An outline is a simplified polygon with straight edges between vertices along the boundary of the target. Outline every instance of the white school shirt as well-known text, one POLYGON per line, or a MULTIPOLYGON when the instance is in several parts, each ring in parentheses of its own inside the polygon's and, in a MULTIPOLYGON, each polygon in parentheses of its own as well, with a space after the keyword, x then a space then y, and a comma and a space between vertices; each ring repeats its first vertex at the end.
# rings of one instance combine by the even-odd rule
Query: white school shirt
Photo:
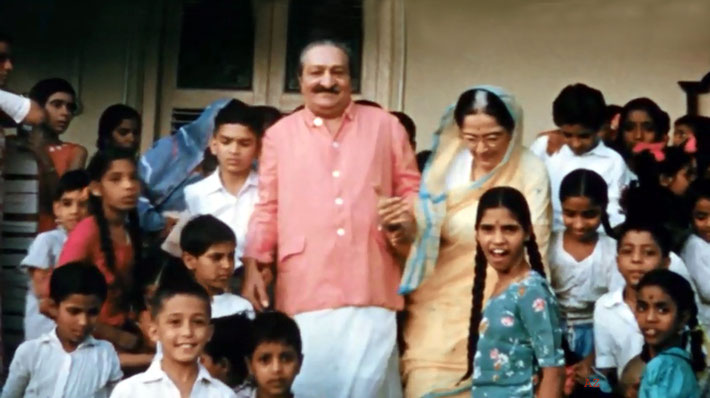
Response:
MULTIPOLYGON (((64 228, 60 227, 59 228, 39 234, 36 237, 28 249, 27 255, 21 262, 20 267, 29 272, 30 267, 47 270, 53 269, 57 264, 60 254, 68 235, 64 228)), ((26 295, 24 323, 25 336, 25 340, 32 340, 52 331, 56 325, 54 321, 39 312, 39 302, 33 291, 31 280, 26 295)))
POLYGON ((710 326, 710 243, 693 234, 687 240, 681 252, 681 256, 684 261, 692 279, 695 283, 695 287, 698 294, 697 297, 699 305, 698 320, 705 326, 710 326))
POLYGON ((575 260, 563 247, 563 231, 552 233, 549 255, 549 263, 551 278, 551 284, 557 297, 560 308, 568 322, 592 322, 595 302, 604 294, 608 292, 614 272, 617 268, 616 257, 617 241, 603 234, 599 234, 597 242, 592 253, 584 259, 580 261, 575 260))
POLYGON ((249 301, 237 295, 230 293, 224 293, 222 294, 213 296, 211 300, 211 317, 212 319, 231 315, 239 313, 246 313, 250 319, 254 319, 254 311, 253 307, 249 301))
POLYGON ((643 350, 644 339, 631 308, 623 301, 623 287, 605 294, 596 301, 593 318, 594 342, 596 368, 617 368, 617 377, 620 377, 625 365, 643 350))
POLYGON ((117 354, 112 344, 106 341, 96 339, 90 336, 71 353, 67 353, 62 346, 55 329, 39 338, 22 343, 18 348, 11 363, 8 377, 1 398, 27 397, 46 398, 107 398, 114 383, 118 382, 123 377, 117 354))
POLYGON ((571 172, 581 168, 592 170, 599 174, 607 182, 609 202, 607 209, 611 226, 613 227, 623 222, 625 217, 619 204, 621 194, 630 181, 630 175, 624 159, 615 151, 607 146, 600 140, 597 145, 590 151, 579 156, 574 154, 566 144, 555 154, 544 159, 549 175, 551 186, 551 197, 553 208, 553 231, 564 230, 564 225, 562 220, 561 205, 559 197, 560 186, 564 177, 571 172))
POLYGON ((187 209, 191 215, 197 215, 210 214, 229 225, 236 235, 237 241, 235 256, 235 269, 243 266, 241 261, 246 243, 246 236, 248 224, 255 205, 258 201, 258 175, 256 171, 252 170, 237 195, 235 196, 226 190, 221 181, 218 168, 211 175, 200 181, 185 187, 185 198, 187 209))
MULTIPOLYGON (((162 369, 161 360, 154 360, 146 371, 131 377, 119 383, 113 391, 110 398, 180 398, 180 393, 177 387, 174 383, 162 369)), ((198 367, 198 374, 190 394, 190 398, 236 398, 235 393, 227 386, 220 381, 212 377, 206 369, 201 364, 197 363, 198 367)))
POLYGON ((31 103, 30 99, 4 90, 0 90, 0 109, 17 123, 21 123, 27 116, 31 108, 31 103))

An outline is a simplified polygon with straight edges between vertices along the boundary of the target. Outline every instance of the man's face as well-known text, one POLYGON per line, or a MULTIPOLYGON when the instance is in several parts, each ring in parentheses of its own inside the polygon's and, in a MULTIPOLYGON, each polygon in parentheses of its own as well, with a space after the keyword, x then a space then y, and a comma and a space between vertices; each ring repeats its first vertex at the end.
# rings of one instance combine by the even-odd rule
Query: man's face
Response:
POLYGON ((77 108, 74 97, 70 93, 62 92, 57 92, 49 96, 44 106, 47 116, 45 124, 52 131, 57 134, 62 134, 67 130, 77 108))
POLYGON ((317 115, 329 118, 339 117, 351 101, 351 80, 348 62, 348 56, 339 48, 329 45, 321 45, 312 48, 305 53, 302 60, 303 68, 299 80, 302 93, 306 107, 317 115))
POLYGON ((0 88, 4 87, 6 86, 9 75, 13 68, 11 48, 9 43, 0 41, 0 88))

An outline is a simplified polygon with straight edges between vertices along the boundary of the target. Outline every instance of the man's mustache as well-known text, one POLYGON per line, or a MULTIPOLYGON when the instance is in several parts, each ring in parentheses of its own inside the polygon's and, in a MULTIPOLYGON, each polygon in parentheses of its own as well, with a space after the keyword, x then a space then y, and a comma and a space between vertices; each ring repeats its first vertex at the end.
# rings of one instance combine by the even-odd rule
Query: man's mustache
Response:
POLYGON ((326 87, 321 85, 317 85, 313 90, 314 93, 327 93, 338 94, 342 91, 338 85, 334 85, 330 87, 326 87))

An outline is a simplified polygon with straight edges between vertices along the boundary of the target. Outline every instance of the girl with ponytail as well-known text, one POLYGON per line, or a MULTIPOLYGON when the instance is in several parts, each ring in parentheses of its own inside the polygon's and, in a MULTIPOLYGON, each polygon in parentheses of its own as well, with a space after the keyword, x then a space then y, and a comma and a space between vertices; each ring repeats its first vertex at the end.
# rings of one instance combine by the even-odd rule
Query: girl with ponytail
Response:
POLYGON ((114 343, 118 349, 130 350, 138 344, 138 339, 117 331, 125 326, 133 294, 134 267, 140 263, 141 243, 136 207, 139 193, 139 184, 134 156, 130 151, 115 149, 96 152, 87 168, 91 180, 89 188, 90 192, 89 207, 91 216, 80 222, 68 237, 59 259, 59 266, 73 261, 83 261, 95 264, 104 275, 109 288, 107 298, 103 305, 98 318, 98 325, 95 334, 114 343))
POLYGON ((532 227, 529 207, 523 195, 512 187, 496 187, 485 192, 479 201, 475 223, 477 244, 474 275, 473 300, 469 333, 468 356, 469 367, 464 380, 473 374, 473 397, 533 398, 533 376, 538 368, 542 368, 542 377, 539 387, 539 397, 561 397, 565 373, 564 367, 565 361, 562 345, 562 332, 556 299, 545 278, 542 261, 532 227), (494 270, 498 277, 492 294, 483 309, 483 299, 488 265, 494 270))
POLYGON ((552 287, 558 299, 562 316, 564 320, 567 341, 572 352, 576 354, 577 359, 584 359, 588 366, 576 366, 575 371, 578 380, 585 380, 593 363, 594 342, 593 325, 594 302, 608 291, 616 268, 616 243, 606 210, 609 201, 607 184, 601 176, 593 171, 585 169, 577 169, 565 176, 561 183, 559 197, 562 208, 562 216, 565 230, 553 233, 549 255, 549 261, 552 287), (605 233, 598 232, 602 225, 605 233))
POLYGON ((635 316, 645 340, 641 358, 648 362, 641 377, 641 382, 638 397, 643 398, 657 397, 672 398, 700 398, 700 391, 695 373, 705 370, 705 359, 702 351, 703 333, 698 326, 697 315, 698 311, 691 286, 682 276, 665 269, 656 269, 645 274, 636 287, 637 293, 635 311, 635 316))

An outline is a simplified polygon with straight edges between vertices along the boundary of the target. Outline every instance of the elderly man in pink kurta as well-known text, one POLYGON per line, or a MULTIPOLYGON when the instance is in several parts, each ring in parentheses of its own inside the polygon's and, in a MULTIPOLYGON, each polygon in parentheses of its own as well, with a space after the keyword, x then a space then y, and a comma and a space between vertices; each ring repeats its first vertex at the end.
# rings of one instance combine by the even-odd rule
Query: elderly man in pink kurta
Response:
POLYGON ((354 104, 351 99, 349 58, 343 45, 322 40, 311 44, 301 53, 300 84, 306 107, 282 119, 267 131, 263 141, 259 167, 259 199, 250 221, 245 252, 246 274, 243 293, 258 308, 268 306, 262 265, 276 261, 275 308, 294 317, 299 326, 303 341, 304 363, 292 389, 296 397, 321 398, 355 397, 359 398, 402 397, 398 365, 395 312, 403 307, 403 299, 397 292, 401 269, 392 256, 398 225, 393 214, 405 208, 417 191, 420 178, 406 132, 395 117, 378 108, 354 104), (388 204, 389 214, 383 216, 382 201, 388 204))

